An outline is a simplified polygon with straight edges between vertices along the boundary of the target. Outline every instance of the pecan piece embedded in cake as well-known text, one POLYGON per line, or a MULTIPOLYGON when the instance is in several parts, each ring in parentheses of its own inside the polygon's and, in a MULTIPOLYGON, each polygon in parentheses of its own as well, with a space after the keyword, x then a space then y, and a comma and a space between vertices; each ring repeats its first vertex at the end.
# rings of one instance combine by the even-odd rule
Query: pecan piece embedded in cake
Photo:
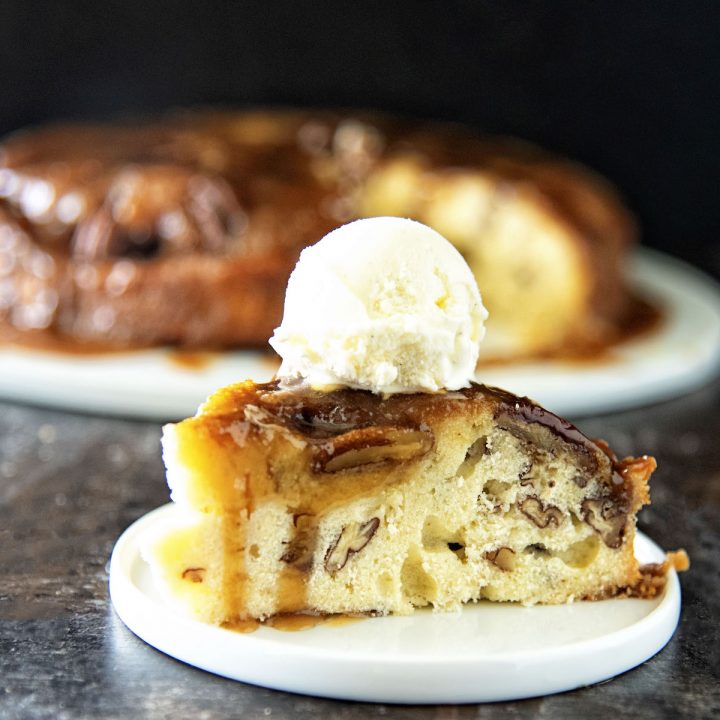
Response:
POLYGON ((351 431, 319 445, 314 469, 323 472, 330 473, 358 468, 369 465, 392 461, 399 462, 407 462, 418 458, 427 453, 433 445, 432 433, 412 428, 404 428, 376 426, 351 431))
POLYGON ((552 505, 544 505, 537 497, 529 496, 520 503, 520 510, 536 525, 542 529, 546 528, 551 525, 558 528, 563 520, 564 516, 560 509, 552 505))
POLYGON ((330 574, 334 574, 343 568, 351 556, 361 551, 370 541, 374 535, 379 525, 379 518, 375 517, 362 524, 355 522, 345 526, 337 538, 328 550, 325 560, 325 568, 330 574))
POLYGON ((486 552, 484 556, 488 560, 502 571, 505 572, 512 571, 515 566, 515 551, 510 548, 505 546, 502 546, 494 550, 486 552))
POLYGON ((615 502, 609 497, 601 497, 593 499, 587 499, 582 502, 583 519, 599 534, 606 545, 611 548, 618 548, 622 543, 628 512, 624 506, 615 502))

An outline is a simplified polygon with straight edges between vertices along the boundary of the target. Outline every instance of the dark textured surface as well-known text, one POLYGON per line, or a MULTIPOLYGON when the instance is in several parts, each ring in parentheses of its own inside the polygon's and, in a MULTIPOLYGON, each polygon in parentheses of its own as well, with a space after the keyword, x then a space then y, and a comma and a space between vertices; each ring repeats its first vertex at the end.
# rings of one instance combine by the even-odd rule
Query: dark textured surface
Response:
POLYGON ((679 630, 664 651, 639 668, 600 685, 546 698, 494 705, 417 707, 355 704, 315 699, 257 688, 217 678, 173 661, 150 648, 126 630, 109 605, 107 563, 114 541, 128 524, 167 499, 159 450, 159 425, 0 404, 0 718, 301 718, 535 718, 709 718, 720 716, 720 381, 702 392, 646 409, 578 421, 590 436, 605 436, 620 454, 644 450, 657 456, 660 466, 653 480, 653 505, 642 513, 641 528, 667 548, 686 547, 692 557, 693 568, 682 577, 684 609, 679 630))

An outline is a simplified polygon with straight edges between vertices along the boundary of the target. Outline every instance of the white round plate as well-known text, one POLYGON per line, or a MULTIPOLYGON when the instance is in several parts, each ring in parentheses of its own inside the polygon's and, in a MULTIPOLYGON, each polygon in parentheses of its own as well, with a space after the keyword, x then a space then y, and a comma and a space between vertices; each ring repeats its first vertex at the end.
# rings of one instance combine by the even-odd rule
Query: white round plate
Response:
MULTIPOLYGON (((427 704, 501 701, 544 695, 568 690, 605 680, 639 665, 665 647, 677 626, 680 609, 680 587, 676 572, 672 571, 662 597, 652 600, 629 599, 574 603, 569 605, 524 607, 516 604, 483 602, 465 606, 461 612, 448 614, 420 611, 409 617, 367 618, 343 625, 321 624, 306 630, 286 632, 266 626, 245 634, 204 624, 178 615, 163 604, 139 550, 143 535, 177 510, 170 504, 153 511, 133 524, 118 540, 111 559, 110 590, 114 608, 127 627, 152 646, 173 657, 204 670, 236 680, 280 690, 339 699, 388 703, 427 704)), ((663 561, 663 551, 644 535, 638 534, 635 550, 641 562, 663 561)))
MULTIPOLYGON (((636 255, 630 269, 631 284, 665 307, 666 320, 657 331, 615 348, 609 358, 591 364, 550 361, 497 366, 481 370, 477 381, 504 388, 521 395, 528 395, 555 412, 566 415, 587 414, 645 404, 687 392, 707 382, 720 367, 720 288, 707 276, 676 259, 644 249, 636 255)), ((262 382, 270 379, 278 365, 268 353, 245 351, 216 354, 199 368, 184 367, 175 360, 176 353, 162 349, 102 355, 76 356, 14 348, 0 348, 0 396, 8 399, 79 410, 167 420, 190 416, 208 395, 224 385, 246 379, 262 382)))

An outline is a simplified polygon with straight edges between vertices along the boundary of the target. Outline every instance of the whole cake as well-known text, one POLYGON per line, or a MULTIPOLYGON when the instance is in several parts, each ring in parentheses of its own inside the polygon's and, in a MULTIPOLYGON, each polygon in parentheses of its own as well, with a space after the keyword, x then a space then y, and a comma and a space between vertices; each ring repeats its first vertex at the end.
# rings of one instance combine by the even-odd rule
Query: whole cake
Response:
POLYGON ((635 235, 633 222, 608 185, 586 169, 517 141, 482 137, 455 126, 433 125, 359 113, 273 111, 269 112, 190 112, 139 125, 52 127, 16 133, 0 145, 0 318, 20 334, 40 331, 77 341, 95 341, 120 347, 166 344, 212 348, 264 345, 281 316, 284 286, 301 250, 341 222, 366 216, 391 215, 418 218, 446 235, 464 255, 482 287, 491 316, 488 325, 487 355, 521 355, 590 348, 617 338, 634 306, 623 282, 622 267, 635 235))
POLYGON ((289 282, 284 320, 270 341, 283 357, 278 379, 262 386, 249 381, 222 389, 202 406, 196 416, 164 429, 163 448, 173 500, 184 513, 147 539, 144 552, 159 586, 171 603, 203 621, 221 624, 291 613, 409 613, 422 605, 445 611, 479 599, 528 603, 557 603, 627 594, 647 596, 658 591, 664 570, 642 571, 633 552, 636 513, 649 499, 647 483, 656 462, 647 456, 619 461, 604 443, 590 441, 573 426, 525 398, 470 382, 487 316, 470 270, 456 251, 434 231, 410 220, 376 218, 352 222, 305 251, 289 282), (333 298, 334 309, 317 316, 305 312, 314 302, 328 307, 333 298))

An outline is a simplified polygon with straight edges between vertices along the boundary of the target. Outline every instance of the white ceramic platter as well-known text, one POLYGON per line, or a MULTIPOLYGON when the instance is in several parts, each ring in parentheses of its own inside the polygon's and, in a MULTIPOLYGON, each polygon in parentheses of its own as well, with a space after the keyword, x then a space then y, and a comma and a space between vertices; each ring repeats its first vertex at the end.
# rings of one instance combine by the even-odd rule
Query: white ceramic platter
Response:
MULTIPOLYGON (((673 570, 662 597, 652 600, 623 599, 555 606, 525 607, 515 604, 481 602, 452 615, 421 611, 408 617, 369 618, 341 625, 324 625, 289 633, 266 626, 246 635, 184 618, 163 605, 139 548, 144 534, 167 520, 176 508, 170 504, 153 511, 133 524, 117 541, 111 560, 110 591, 115 610, 130 630, 158 650, 198 668, 236 680, 280 690, 340 699, 390 703, 464 703, 509 700, 565 691, 605 680, 639 665, 663 648, 676 629, 680 610, 680 584, 673 570)), ((639 533, 634 550, 641 562, 661 562, 664 553, 651 540, 639 533)))
MULTIPOLYGON (((595 363, 566 363, 555 361, 494 367, 482 370, 477 379, 533 398, 558 414, 575 415, 619 409, 657 401, 692 390, 708 381, 717 371, 720 364, 720 289, 709 277, 683 263, 658 253, 644 250, 636 255, 630 271, 632 285, 664 306, 667 319, 657 331, 616 348, 609 359, 595 363)), ((77 410, 160 419, 178 419, 193 414, 200 403, 211 393, 225 384, 246 379, 268 381, 278 366, 267 353, 245 351, 213 355, 208 362, 195 369, 177 363, 175 354, 161 349, 105 355, 76 356, 3 347, 0 351, 0 398, 77 410)))

